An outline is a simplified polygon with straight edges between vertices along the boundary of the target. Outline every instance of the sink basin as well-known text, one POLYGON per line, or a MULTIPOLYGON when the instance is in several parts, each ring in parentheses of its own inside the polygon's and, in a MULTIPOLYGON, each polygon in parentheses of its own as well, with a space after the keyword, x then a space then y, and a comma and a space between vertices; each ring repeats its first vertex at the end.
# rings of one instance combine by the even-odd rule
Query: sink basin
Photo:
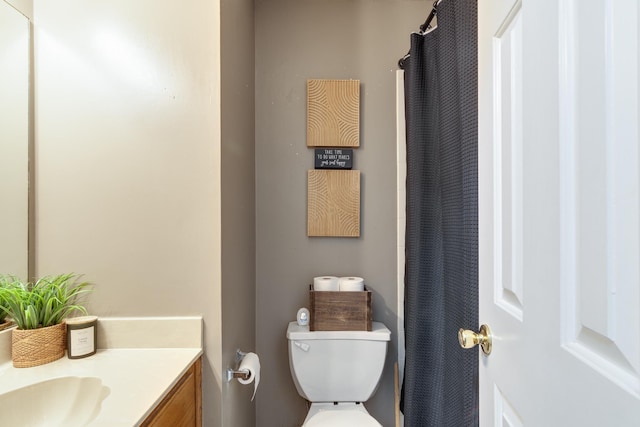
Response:
POLYGON ((0 395, 0 417, 3 426, 42 427, 62 426, 67 427, 86 426, 99 414, 102 402, 110 393, 109 387, 103 385, 101 379, 92 377, 81 377, 69 376, 44 381, 10 391, 0 395))

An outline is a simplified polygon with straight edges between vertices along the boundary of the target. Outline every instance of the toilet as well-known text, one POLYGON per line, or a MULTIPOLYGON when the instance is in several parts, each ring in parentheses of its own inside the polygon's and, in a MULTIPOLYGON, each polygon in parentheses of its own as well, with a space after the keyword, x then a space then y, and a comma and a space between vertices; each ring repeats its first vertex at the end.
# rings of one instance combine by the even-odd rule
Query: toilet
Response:
POLYGON ((363 404, 375 393, 382 375, 391 331, 381 322, 372 322, 372 331, 310 331, 308 326, 301 326, 296 322, 290 322, 287 329, 290 371, 298 393, 312 404, 303 424, 304 427, 370 427, 382 426, 367 411, 363 404))

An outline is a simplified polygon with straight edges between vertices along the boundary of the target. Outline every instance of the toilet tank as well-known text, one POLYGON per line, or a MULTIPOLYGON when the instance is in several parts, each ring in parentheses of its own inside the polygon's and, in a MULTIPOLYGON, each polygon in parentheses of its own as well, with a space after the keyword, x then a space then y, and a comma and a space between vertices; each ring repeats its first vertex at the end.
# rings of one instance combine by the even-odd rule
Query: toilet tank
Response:
POLYGON ((287 329, 287 336, 289 344, 289 364, 293 380, 299 394, 311 402, 366 402, 376 390, 383 372, 388 343, 391 333, 385 325, 379 322, 372 322, 372 331, 309 331, 309 326, 300 326, 295 322, 290 322, 287 329))

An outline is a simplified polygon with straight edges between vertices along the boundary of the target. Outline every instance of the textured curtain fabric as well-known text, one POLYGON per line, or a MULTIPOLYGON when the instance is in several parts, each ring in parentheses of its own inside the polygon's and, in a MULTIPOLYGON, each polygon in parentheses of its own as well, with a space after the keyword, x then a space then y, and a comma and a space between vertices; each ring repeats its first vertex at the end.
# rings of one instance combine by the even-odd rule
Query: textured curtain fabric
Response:
POLYGON ((478 330, 477 128, 477 0, 443 0, 438 9, 438 27, 427 34, 412 34, 409 58, 405 62, 405 99, 407 139, 407 208, 405 291, 405 332, 406 355, 402 397, 402 406, 406 427, 461 427, 478 425, 478 350, 462 350, 457 341, 458 328, 478 330))

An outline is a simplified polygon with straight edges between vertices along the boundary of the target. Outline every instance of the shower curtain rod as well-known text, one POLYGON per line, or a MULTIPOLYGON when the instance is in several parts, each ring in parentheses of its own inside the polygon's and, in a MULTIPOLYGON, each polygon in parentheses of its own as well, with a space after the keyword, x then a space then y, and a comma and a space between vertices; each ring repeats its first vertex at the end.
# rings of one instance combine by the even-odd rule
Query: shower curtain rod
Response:
POLYGON ((430 24, 433 19, 437 14, 437 8, 441 0, 435 0, 433 4, 432 9, 425 21, 423 25, 420 26, 420 29, 423 33, 429 29, 430 29, 430 24))
MULTIPOLYGON (((439 4, 442 0, 435 0, 433 4, 432 9, 425 21, 420 27, 420 33, 423 34, 427 32, 427 30, 431 29, 431 24, 432 20, 436 17, 437 13, 437 9, 439 4)), ((404 69, 404 63, 411 54, 408 53, 400 59, 399 58, 398 64, 399 68, 404 69)))

